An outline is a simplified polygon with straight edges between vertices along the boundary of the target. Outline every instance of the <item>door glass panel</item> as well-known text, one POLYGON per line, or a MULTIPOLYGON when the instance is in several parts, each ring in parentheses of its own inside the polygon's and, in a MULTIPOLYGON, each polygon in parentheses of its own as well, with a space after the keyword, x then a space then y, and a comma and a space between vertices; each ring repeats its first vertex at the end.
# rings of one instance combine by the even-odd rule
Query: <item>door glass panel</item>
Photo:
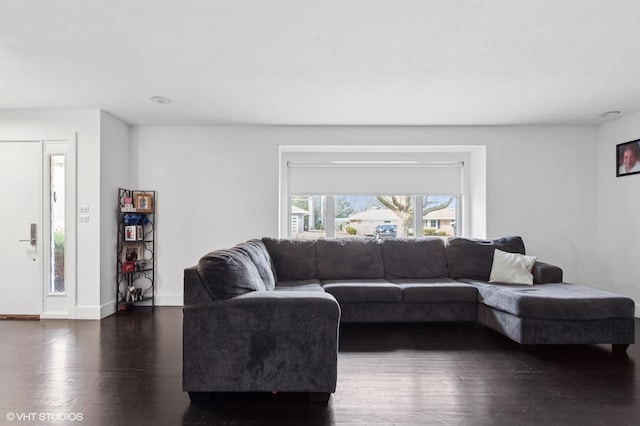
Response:
POLYGON ((51 252, 51 266, 49 293, 65 293, 65 241, 66 237, 65 230, 65 155, 50 155, 50 181, 51 185, 50 190, 51 199, 50 224, 51 235, 49 237, 51 252))

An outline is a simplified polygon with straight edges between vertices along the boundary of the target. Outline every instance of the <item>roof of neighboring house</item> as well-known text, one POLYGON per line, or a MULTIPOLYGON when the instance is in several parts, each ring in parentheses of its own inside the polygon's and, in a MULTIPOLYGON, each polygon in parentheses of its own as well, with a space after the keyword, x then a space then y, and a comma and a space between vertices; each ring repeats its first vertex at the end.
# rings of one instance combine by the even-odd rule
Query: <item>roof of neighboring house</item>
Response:
POLYGON ((296 214, 309 215, 309 212, 303 209, 296 206, 291 206, 291 214, 296 214))
MULTIPOLYGON (((372 209, 350 215, 348 219, 351 221, 355 220, 376 221, 390 221, 397 220, 396 214, 392 211, 388 209, 372 209)), ((423 217, 424 220, 428 219, 433 220, 456 220, 456 211, 452 208, 445 208, 447 209, 442 209, 431 212, 423 217)))
POLYGON ((355 220, 378 221, 392 221, 397 219, 396 214, 392 211, 388 209, 372 209, 353 214, 348 217, 349 220, 355 220))
POLYGON ((446 208, 434 211, 433 211, 423 217, 424 220, 456 220, 456 213, 455 209, 451 208, 446 208))

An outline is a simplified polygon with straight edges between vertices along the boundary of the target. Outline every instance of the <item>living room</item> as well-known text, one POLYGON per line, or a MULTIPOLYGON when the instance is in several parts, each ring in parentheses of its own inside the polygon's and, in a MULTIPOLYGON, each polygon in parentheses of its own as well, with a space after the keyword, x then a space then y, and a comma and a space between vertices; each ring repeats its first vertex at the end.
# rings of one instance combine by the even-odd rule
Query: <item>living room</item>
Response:
MULTIPOLYGON (((0 141, 66 140, 75 155, 75 206, 89 206, 90 221, 74 222, 75 258, 70 259, 75 296, 65 315, 72 319, 102 320, 115 313, 116 193, 118 186, 157 190, 157 305, 178 308, 182 305, 183 269, 196 263, 203 254, 253 238, 282 236, 280 158, 282 147, 384 147, 391 151, 400 147, 475 148, 483 152, 471 166, 485 175, 473 188, 481 200, 470 213, 473 223, 466 236, 479 238, 522 235, 528 253, 563 268, 564 280, 628 296, 635 301, 636 319, 640 314, 639 230, 634 221, 640 216, 639 175, 616 177, 616 146, 640 138, 640 99, 635 78, 640 70, 635 43, 638 8, 633 2, 591 2, 560 6, 529 2, 522 11, 495 1, 485 10, 464 1, 450 10, 431 1, 437 29, 469 27, 469 34, 451 39, 450 50, 473 59, 469 64, 437 56, 451 68, 432 73, 447 77, 423 87, 415 73, 426 65, 392 55, 388 46, 405 46, 403 36, 383 44, 396 23, 427 12, 415 5, 387 21, 382 4, 346 23, 318 5, 319 19, 288 3, 289 12, 272 12, 262 27, 259 12, 271 11, 264 4, 254 10, 208 11, 248 21, 237 30, 251 33, 233 50, 214 50, 221 58, 238 60, 234 66, 217 66, 211 88, 193 87, 187 76, 174 69, 149 72, 147 63, 155 60, 140 53, 147 45, 140 40, 131 53, 121 43, 109 44, 114 30, 96 37, 96 51, 105 57, 88 60, 75 71, 70 64, 81 59, 69 52, 82 47, 71 42, 93 26, 107 30, 115 19, 126 36, 134 33, 134 22, 169 43, 165 54, 179 55, 180 30, 158 30, 138 11, 128 25, 118 7, 108 8, 110 21, 97 19, 95 11, 51 11, 61 25, 46 24, 45 12, 16 7, 2 12, 4 63, 10 78, 3 84, 0 105, 0 141), (115 57, 120 67, 145 70, 119 74, 121 80, 101 74, 102 81, 90 74, 107 63, 116 46, 130 53, 115 57), (327 21, 335 32, 322 51, 305 53, 304 42, 311 43, 327 21), (351 44, 340 47, 340 30, 352 27, 353 44, 367 54, 352 60, 351 44), (531 20, 540 26, 518 39, 526 48, 502 41, 531 20), (282 22, 301 22, 274 35, 275 46, 255 41, 282 22), (31 33, 15 28, 27 17, 44 31, 31 33), (276 51, 282 47, 291 56, 303 53, 301 61, 287 64, 276 51), (492 24, 496 27, 473 46, 463 46, 492 24), (395 67, 374 72, 375 64, 386 63, 384 55, 391 55, 395 67), (320 67, 318 56, 336 64, 315 72, 303 67, 320 67), (174 100, 168 104, 153 104, 148 99, 159 94, 174 100), (305 76, 325 94, 297 85, 305 76), (473 75, 460 92, 450 80, 462 80, 467 73, 473 75), (43 42, 49 37, 61 43, 60 51, 43 42), (385 90, 373 91, 365 75, 368 68, 372 82, 385 90), (381 36, 366 32, 370 25, 385 30, 381 36), (268 62, 259 53, 264 48, 277 59, 268 62), (34 69, 44 67, 58 85, 34 69), (192 93, 210 90, 204 101, 192 93), (193 114, 187 117, 183 105, 190 102, 193 114), (250 41, 255 62, 247 60, 250 41), (74 28, 73 18, 82 17, 80 28, 74 28), (341 60, 352 66, 363 63, 351 73, 341 60), (606 118, 601 115, 614 110, 621 113, 606 118), (230 99, 234 89, 243 96, 230 99), (279 95, 282 111, 276 116, 279 95), (546 104, 537 96, 544 90, 546 104), (100 97, 90 98, 91 87, 100 97), (322 71, 329 77, 317 81, 322 71), (306 32, 302 23, 314 26, 306 32), (291 87, 281 86, 292 78, 291 87)), ((429 51, 428 33, 410 43, 413 52, 429 51)), ((207 39, 229 44, 235 39, 221 29, 207 39)), ((444 44, 453 31, 446 31, 436 40, 444 44)), ((201 59, 180 59, 195 68, 201 59)), ((14 184, 7 175, 2 185, 14 184)), ((117 75, 117 66, 106 71, 117 75)))

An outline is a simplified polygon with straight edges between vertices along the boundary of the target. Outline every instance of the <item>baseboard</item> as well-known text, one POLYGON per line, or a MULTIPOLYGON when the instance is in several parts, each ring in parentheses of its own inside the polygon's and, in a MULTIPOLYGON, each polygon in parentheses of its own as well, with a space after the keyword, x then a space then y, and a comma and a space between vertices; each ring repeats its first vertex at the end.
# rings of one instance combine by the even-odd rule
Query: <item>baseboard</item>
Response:
POLYGON ((96 306, 77 306, 75 312, 75 319, 82 320, 98 320, 102 319, 106 315, 102 316, 102 307, 96 306))
MULTIPOLYGON (((84 320, 99 320, 107 317, 115 313, 115 299, 109 302, 104 304, 99 307, 95 306, 80 306, 76 307, 76 312, 75 319, 84 320)), ((183 306, 183 297, 182 293, 177 295, 156 295, 155 302, 156 306, 183 306)))

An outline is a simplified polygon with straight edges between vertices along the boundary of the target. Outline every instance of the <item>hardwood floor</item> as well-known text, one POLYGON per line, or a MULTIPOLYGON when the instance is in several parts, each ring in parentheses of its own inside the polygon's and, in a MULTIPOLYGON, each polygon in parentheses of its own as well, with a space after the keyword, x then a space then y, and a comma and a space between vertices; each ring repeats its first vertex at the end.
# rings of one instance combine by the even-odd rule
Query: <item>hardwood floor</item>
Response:
MULTIPOLYGON (((640 425, 640 374, 635 370, 640 358, 639 345, 631 345, 625 354, 612 354, 610 345, 523 347, 482 326, 474 324, 350 324, 342 326, 338 370, 338 387, 327 405, 309 403, 303 394, 231 394, 219 396, 205 404, 191 404, 181 387, 181 308, 162 307, 95 321, 42 320, 38 321, 0 321, 1 354, 0 359, 0 424, 173 425, 187 424, 360 425, 390 424, 397 425, 640 425)), ((640 320, 636 319, 636 340, 639 344, 640 320)))

